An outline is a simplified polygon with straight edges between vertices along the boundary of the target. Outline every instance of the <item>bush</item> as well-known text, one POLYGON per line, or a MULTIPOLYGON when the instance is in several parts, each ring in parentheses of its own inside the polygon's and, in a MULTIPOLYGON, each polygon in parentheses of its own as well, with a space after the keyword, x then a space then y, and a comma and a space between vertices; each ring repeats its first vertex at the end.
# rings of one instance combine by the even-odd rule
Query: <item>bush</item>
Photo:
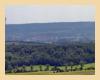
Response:
POLYGON ((50 70, 53 71, 59 72, 63 72, 65 71, 61 69, 56 67, 54 67, 50 70))

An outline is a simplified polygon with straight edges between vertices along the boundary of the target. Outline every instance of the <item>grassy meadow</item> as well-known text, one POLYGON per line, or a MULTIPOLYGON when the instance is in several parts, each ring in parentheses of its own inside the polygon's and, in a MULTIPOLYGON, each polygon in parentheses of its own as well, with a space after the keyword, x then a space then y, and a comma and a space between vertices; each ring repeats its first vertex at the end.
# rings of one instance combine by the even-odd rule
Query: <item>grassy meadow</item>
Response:
POLYGON ((94 71, 95 67, 95 64, 93 63, 89 63, 91 64, 84 64, 83 69, 82 70, 78 70, 80 69, 80 65, 74 65, 71 67, 72 66, 67 66, 67 69, 69 71, 65 71, 66 66, 65 68, 65 66, 57 66, 57 68, 61 69, 59 70, 64 70, 60 72, 61 71, 57 72, 52 71, 52 68, 55 66, 50 66, 49 65, 48 70, 44 70, 48 67, 45 65, 40 65, 28 66, 20 67, 16 68, 19 69, 19 70, 24 68, 25 71, 23 72, 14 72, 14 70, 11 71, 13 72, 6 72, 7 75, 94 75, 95 73, 95 69, 94 71), (77 70, 74 69, 78 68, 77 69, 77 70), (31 70, 34 69, 33 71, 31 70), (71 69, 72 67, 72 71, 71 69))

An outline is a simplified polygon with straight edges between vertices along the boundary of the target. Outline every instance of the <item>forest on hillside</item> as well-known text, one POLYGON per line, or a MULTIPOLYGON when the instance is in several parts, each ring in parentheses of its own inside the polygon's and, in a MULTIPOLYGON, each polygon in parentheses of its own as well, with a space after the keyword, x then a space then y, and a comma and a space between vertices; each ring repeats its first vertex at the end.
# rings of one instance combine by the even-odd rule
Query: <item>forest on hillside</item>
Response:
POLYGON ((88 43, 82 42, 76 42, 72 43, 72 42, 62 44, 52 43, 46 43, 30 42, 16 42, 18 41, 13 42, 11 41, 9 42, 10 41, 6 42, 5 51, 5 70, 7 71, 13 69, 15 69, 17 65, 17 67, 19 67, 23 66, 40 65, 46 65, 55 66, 74 65, 78 65, 82 63, 86 64, 87 63, 94 63, 95 61, 95 43, 93 42, 86 42, 88 43))

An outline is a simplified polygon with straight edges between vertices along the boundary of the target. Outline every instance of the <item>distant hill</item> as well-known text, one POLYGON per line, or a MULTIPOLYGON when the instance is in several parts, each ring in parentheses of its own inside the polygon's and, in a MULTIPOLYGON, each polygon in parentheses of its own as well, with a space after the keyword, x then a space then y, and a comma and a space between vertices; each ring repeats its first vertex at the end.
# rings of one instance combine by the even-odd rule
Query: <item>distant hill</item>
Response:
POLYGON ((53 23, 38 23, 22 24, 6 24, 5 35, 6 33, 6 41, 28 41, 43 42, 56 42, 67 41, 65 40, 70 41, 92 41, 90 40, 94 41, 95 39, 95 22, 57 22, 53 23))

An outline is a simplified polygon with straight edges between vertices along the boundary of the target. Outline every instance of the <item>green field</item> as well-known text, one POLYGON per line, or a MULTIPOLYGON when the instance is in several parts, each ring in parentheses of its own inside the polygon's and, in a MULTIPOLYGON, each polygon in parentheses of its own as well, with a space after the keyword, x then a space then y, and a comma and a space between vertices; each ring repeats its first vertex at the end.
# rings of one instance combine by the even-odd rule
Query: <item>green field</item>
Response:
POLYGON ((15 73, 5 73, 8 75, 94 75, 95 73, 95 71, 93 70, 89 70, 85 71, 78 71, 66 72, 62 72, 54 73, 50 71, 43 71, 33 72, 29 72, 15 73))
MULTIPOLYGON (((64 72, 66 71, 62 72, 59 72, 55 73, 52 71, 50 70, 55 66, 49 66, 49 71, 45 71, 46 65, 41 65, 42 67, 42 71, 40 71, 40 69, 39 65, 35 65, 33 66, 35 71, 36 69, 37 71, 36 72, 32 71, 34 72, 30 71, 30 66, 25 66, 25 70, 27 70, 27 72, 22 72, 14 73, 15 72, 7 73, 5 74, 9 75, 94 75, 95 74, 95 70, 90 70, 92 69, 88 70, 88 68, 93 67, 91 68, 95 68, 95 64, 93 63, 90 64, 85 64, 83 68, 83 70, 79 71, 74 71, 64 72)), ((77 69, 81 66, 79 65, 74 65, 72 69, 78 68, 77 69)), ((64 70, 65 68, 65 66, 58 66, 58 68, 64 70)), ((68 66, 67 69, 71 69, 71 66, 68 66)), ((20 69, 23 67, 18 67, 20 69)))

